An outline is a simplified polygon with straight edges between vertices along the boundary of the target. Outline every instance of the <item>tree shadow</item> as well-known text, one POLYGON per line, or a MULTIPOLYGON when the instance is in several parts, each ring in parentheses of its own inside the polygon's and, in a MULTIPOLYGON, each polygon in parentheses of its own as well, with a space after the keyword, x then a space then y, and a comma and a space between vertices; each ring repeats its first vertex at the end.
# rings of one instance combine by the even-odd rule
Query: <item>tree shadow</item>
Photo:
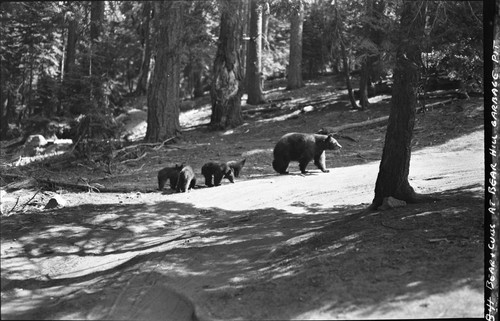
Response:
POLYGON ((34 213, 2 218, 1 237, 3 245, 14 242, 20 244, 13 250, 2 254, 2 318, 13 319, 23 318, 38 319, 75 316, 79 318, 90 314, 97 318, 109 317, 110 308, 121 293, 135 290, 130 284, 131 280, 141 279, 141 284, 166 284, 188 295, 202 316, 226 319, 243 318, 294 318, 307 312, 319 309, 327 312, 342 309, 365 309, 367 315, 391 300, 411 300, 437 293, 444 293, 466 285, 482 292, 482 228, 483 198, 470 186, 437 194, 441 201, 430 204, 418 204, 383 212, 365 212, 366 205, 351 205, 325 209, 321 205, 296 202, 293 206, 302 207, 304 214, 294 214, 274 208, 238 211, 229 211, 218 208, 197 208, 189 204, 167 201, 150 204, 120 204, 84 205, 56 210, 44 214, 34 213), (61 263, 61 270, 45 268, 50 262, 61 263), (22 268, 27 261, 38 267, 31 270, 22 268), (249 303, 264 305, 249 307, 249 303))

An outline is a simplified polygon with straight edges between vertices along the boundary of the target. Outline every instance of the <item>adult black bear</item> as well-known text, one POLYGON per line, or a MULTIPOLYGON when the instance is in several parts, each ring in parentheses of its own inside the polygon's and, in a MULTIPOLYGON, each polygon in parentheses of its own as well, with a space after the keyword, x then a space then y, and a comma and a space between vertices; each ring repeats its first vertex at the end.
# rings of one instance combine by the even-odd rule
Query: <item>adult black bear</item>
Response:
POLYGON ((171 190, 172 189, 176 189, 179 172, 181 171, 184 166, 183 164, 181 165, 177 165, 177 164, 173 167, 166 167, 159 171, 158 174, 158 185, 160 192, 164 187, 168 179, 169 181, 171 190))
POLYGON ((298 161, 301 172, 306 173, 306 168, 309 162, 314 159, 314 164, 323 172, 329 172, 325 167, 325 150, 337 150, 343 147, 330 135, 295 133, 289 133, 281 137, 274 149, 274 159, 272 164, 274 169, 281 174, 286 174, 288 173, 287 169, 289 165, 290 161, 298 161))
POLYGON ((188 190, 193 188, 196 184, 196 180, 194 172, 191 166, 184 166, 179 173, 178 178, 177 185, 177 189, 176 187, 177 192, 188 192, 188 190))
POLYGON ((234 183, 234 176, 233 169, 225 163, 221 163, 209 162, 202 166, 201 172, 205 179, 205 185, 209 187, 216 186, 220 186, 222 178, 226 178, 232 183, 234 183), (212 178, 213 177, 214 182, 212 185, 212 178))
POLYGON ((243 159, 239 161, 230 161, 226 163, 227 165, 228 166, 233 169, 234 175, 235 178, 239 177, 239 174, 244 165, 245 165, 246 159, 243 159))

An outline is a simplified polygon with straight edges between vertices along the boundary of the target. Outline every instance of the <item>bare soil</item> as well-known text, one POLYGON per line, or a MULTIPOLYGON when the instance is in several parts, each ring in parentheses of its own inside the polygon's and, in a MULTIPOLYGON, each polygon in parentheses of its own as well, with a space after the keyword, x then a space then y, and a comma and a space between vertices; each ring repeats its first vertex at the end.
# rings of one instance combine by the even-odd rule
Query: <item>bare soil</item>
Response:
MULTIPOLYGON (((364 211, 372 201, 387 123, 346 130, 340 134, 357 140, 340 139, 341 153, 327 152, 328 173, 323 173, 310 164, 308 174, 301 176, 297 163, 291 163, 289 175, 278 175, 271 167, 273 145, 284 134, 290 132, 315 132, 324 125, 333 127, 372 119, 389 114, 389 97, 374 97, 369 111, 351 111, 344 91, 337 90, 330 78, 324 78, 295 91, 284 91, 279 83, 266 93, 269 99, 290 97, 292 105, 320 98, 336 98, 333 102, 309 112, 286 118, 294 111, 285 109, 270 113, 245 113, 245 125, 225 132, 214 132, 204 126, 209 120, 210 107, 206 98, 183 108, 181 119, 184 132, 181 140, 157 150, 146 145, 139 151, 149 153, 138 161, 112 163, 110 175, 103 166, 81 160, 51 161, 27 165, 19 170, 25 175, 75 183, 85 182, 124 191, 119 193, 82 192, 60 189, 53 191, 30 189, 9 190, 2 206, 15 209, 1 218, 1 319, 115 319, 192 320, 194 311, 200 320, 431 318, 483 317, 484 163, 483 122, 483 100, 478 98, 458 101, 417 115, 410 168, 410 182, 417 192, 438 197, 438 201, 373 212, 364 211), (197 173, 198 187, 188 193, 174 193, 170 189, 158 192, 156 175, 161 168, 183 162, 191 165, 197 173), (200 168, 206 161, 226 161, 247 158, 240 177, 232 184, 225 179, 221 187, 204 188, 200 168), (42 209, 53 193, 59 193, 68 203, 63 208, 48 210, 42 209)), ((138 110, 129 120, 128 129, 139 138, 144 130, 144 111, 138 110)), ((244 104, 244 111, 258 107, 244 104)))

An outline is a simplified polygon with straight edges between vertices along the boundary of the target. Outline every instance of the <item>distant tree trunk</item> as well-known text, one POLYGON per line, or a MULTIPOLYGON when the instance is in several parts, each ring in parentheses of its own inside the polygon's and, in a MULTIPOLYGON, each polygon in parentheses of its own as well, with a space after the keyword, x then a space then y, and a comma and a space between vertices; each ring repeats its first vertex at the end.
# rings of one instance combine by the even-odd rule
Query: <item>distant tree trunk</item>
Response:
POLYGON ((262 13, 263 9, 261 4, 258 2, 261 0, 250 0, 250 39, 248 45, 248 49, 246 69, 246 81, 248 98, 247 103, 255 105, 265 102, 264 96, 262 92, 261 71, 262 49, 262 13))
POLYGON ((234 13, 237 12, 237 2, 229 0, 220 0, 221 14, 221 18, 220 33, 213 71, 213 79, 211 89, 212 108, 211 121, 211 127, 214 129, 224 129, 230 127, 235 127, 242 124, 243 121, 241 113, 242 77, 239 55, 238 53, 240 29, 238 23, 240 18, 234 13))
POLYGON ((163 141, 169 138, 176 137, 181 134, 181 129, 179 121, 179 110, 180 54, 182 49, 183 11, 183 1, 165 1, 159 3, 159 27, 155 65, 148 91, 148 107, 147 128, 145 140, 149 142, 158 142, 163 141))
POLYGON ((264 50, 269 51, 270 49, 270 45, 268 39, 268 34, 269 30, 268 26, 269 24, 270 10, 269 2, 268 1, 264 1, 262 5, 263 6, 262 27, 262 38, 263 46, 264 50))
POLYGON ((419 67, 421 63, 421 48, 423 33, 424 19, 423 12, 418 10, 422 7, 422 2, 405 0, 403 5, 400 22, 400 28, 396 58, 396 64, 394 72, 394 83, 390 114, 379 172, 375 188, 375 196, 370 208, 375 209, 382 204, 384 198, 389 196, 412 203, 421 199, 410 185, 408 179, 411 154, 411 143, 415 119, 417 89, 419 78, 419 67))
POLYGON ((88 72, 90 79, 90 99, 94 102, 96 107, 104 109, 108 107, 107 101, 104 92, 104 81, 101 75, 102 69, 102 64, 100 59, 96 59, 99 57, 99 46, 97 41, 103 29, 104 13, 104 1, 91 1, 91 12, 90 35, 91 42, 90 47, 89 71, 88 72))
POLYGON ((360 77, 359 94, 360 109, 362 110, 366 110, 367 109, 369 105, 368 96, 369 76, 370 72, 370 59, 368 56, 365 61, 364 61, 362 65, 360 77))
POLYGON ((337 24, 337 38, 339 39, 341 50, 341 58, 343 66, 346 83, 348 92, 348 96, 351 103, 352 109, 357 109, 359 108, 355 100, 353 92, 352 87, 350 76, 350 70, 348 61, 347 52, 345 46, 345 41, 343 35, 343 31, 342 24, 340 20, 340 16, 338 11, 337 2, 335 2, 335 13, 337 24))
POLYGON ((287 89, 295 89, 305 86, 302 77, 302 37, 304 14, 304 6, 302 0, 297 0, 292 5, 290 35, 290 44, 289 63, 288 78, 287 89))
POLYGON ((151 52, 150 30, 151 10, 151 1, 143 1, 143 20, 141 24, 141 42, 143 50, 142 55, 142 62, 137 83, 136 88, 134 94, 138 96, 146 94, 147 89, 148 75, 150 70, 151 52))
POLYGON ((67 14, 68 26, 67 40, 66 49, 66 55, 65 53, 66 58, 64 62, 64 80, 66 80, 68 75, 70 75, 73 70, 73 67, 75 63, 76 54, 77 34, 78 22, 75 18, 74 14, 67 14))
POLYGON ((193 81, 193 97, 196 98, 202 97, 204 95, 203 80, 203 66, 202 62, 198 59, 194 62, 193 71, 192 69, 193 81))
POLYGON ((352 108, 354 109, 358 109, 359 108, 355 100, 352 88, 350 73, 350 71, 347 54, 345 46, 343 40, 340 40, 342 59, 342 60, 344 71, 345 78, 348 92, 348 96, 351 103, 352 108))

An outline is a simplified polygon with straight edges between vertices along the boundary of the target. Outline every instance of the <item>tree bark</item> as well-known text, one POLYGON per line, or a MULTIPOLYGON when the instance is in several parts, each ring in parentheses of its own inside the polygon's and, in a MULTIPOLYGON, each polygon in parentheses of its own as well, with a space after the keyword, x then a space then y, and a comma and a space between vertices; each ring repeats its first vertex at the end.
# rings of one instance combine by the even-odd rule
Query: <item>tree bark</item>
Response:
POLYGON ((404 1, 401 15, 398 46, 396 54, 396 64, 394 72, 394 83, 390 114, 380 166, 375 188, 375 196, 370 208, 374 209, 379 207, 382 203, 384 198, 390 196, 410 203, 419 201, 419 197, 409 183, 408 179, 411 154, 411 143, 415 119, 417 92, 419 76, 420 57, 424 23, 423 14, 419 10, 422 5, 421 1, 411 1, 404 1))
POLYGON ((365 62, 363 62, 360 76, 359 93, 359 100, 360 108, 361 110, 365 110, 367 109, 369 105, 368 96, 369 76, 370 72, 370 58, 368 57, 367 56, 365 62))
POLYGON ((292 6, 292 10, 290 19, 291 23, 290 38, 290 45, 288 79, 287 90, 299 88, 305 86, 302 77, 302 36, 304 15, 303 11, 304 7, 302 0, 297 0, 292 6))
POLYGON ((350 71, 347 54, 345 46, 343 40, 341 39, 340 41, 342 60, 344 70, 344 74, 346 82, 348 92, 348 96, 351 103, 351 105, 353 109, 357 109, 359 108, 355 100, 352 88, 350 73, 350 71))
POLYGON ((238 22, 240 17, 234 12, 238 12, 238 3, 233 0, 220 0, 221 14, 221 20, 219 41, 213 70, 213 79, 211 89, 212 110, 210 126, 214 129, 224 129, 230 127, 235 127, 243 123, 241 111, 242 81, 242 75, 238 51, 239 47, 239 38, 240 32, 238 22))
POLYGON ((74 14, 68 14, 68 29, 65 60, 64 63, 64 80, 67 80, 68 75, 70 75, 73 70, 73 67, 75 63, 76 53, 77 33, 78 23, 75 18, 74 14))
POLYGON ((159 32, 157 42, 157 51, 155 65, 150 85, 148 91, 148 107, 147 128, 145 140, 148 142, 160 142, 172 137, 180 136, 181 130, 179 119, 180 54, 182 47, 182 29, 183 1, 166 1, 160 3, 159 22, 159 32))
POLYGON ((150 1, 145 1, 143 4, 143 21, 141 25, 141 42, 143 45, 142 62, 138 79, 136 87, 134 94, 138 96, 146 94, 147 90, 147 85, 148 77, 150 69, 151 53, 150 31, 151 9, 151 5, 150 1))
POLYGON ((268 29, 269 24, 270 10, 269 2, 267 1, 263 1, 262 7, 263 6, 262 27, 262 45, 264 50, 269 51, 270 49, 270 45, 268 39, 269 27, 268 29))
POLYGON ((204 95, 203 80, 203 66, 202 62, 198 59, 194 62, 192 73, 193 85, 193 97, 196 98, 202 97, 204 95))
POLYGON ((94 102, 95 106, 102 110, 107 108, 108 106, 107 100, 104 93, 104 80, 101 76, 102 66, 100 59, 96 59, 99 55, 99 46, 98 39, 101 34, 103 28, 104 14, 104 1, 92 1, 91 4, 90 42, 91 40, 90 49, 89 69, 88 72, 90 79, 90 99, 94 102))
POLYGON ((338 5, 335 1, 335 13, 337 24, 337 38, 339 39, 341 51, 341 58, 343 66, 346 83, 348 92, 348 96, 351 103, 352 109, 357 109, 359 108, 355 100, 353 92, 352 87, 350 76, 350 71, 345 43, 344 44, 343 30, 338 9, 338 5))
POLYGON ((255 105, 265 102, 264 96, 262 92, 262 84, 261 79, 262 75, 261 71, 262 51, 262 13, 263 9, 262 4, 259 3, 260 0, 250 0, 250 39, 248 45, 248 49, 246 69, 246 81, 248 98, 247 103, 255 105))

